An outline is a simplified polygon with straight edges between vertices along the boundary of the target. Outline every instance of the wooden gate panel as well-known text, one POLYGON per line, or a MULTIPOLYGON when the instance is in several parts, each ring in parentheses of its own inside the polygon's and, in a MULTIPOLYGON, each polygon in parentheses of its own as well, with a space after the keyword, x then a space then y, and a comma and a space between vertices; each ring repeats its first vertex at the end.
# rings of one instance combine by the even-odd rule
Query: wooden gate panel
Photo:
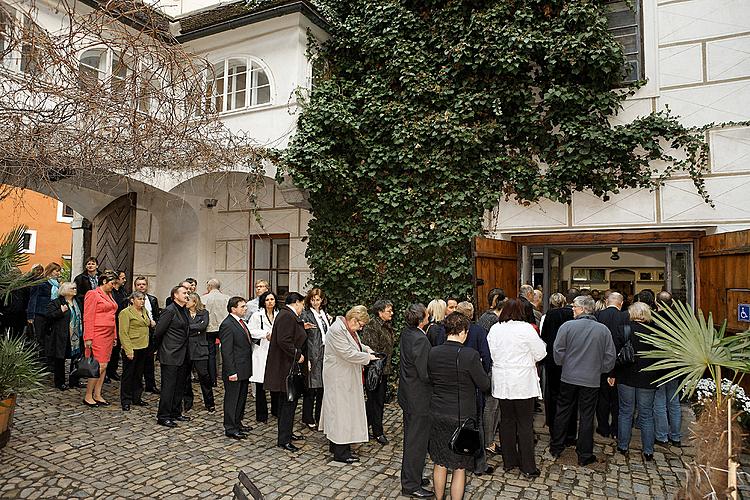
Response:
POLYGON ((474 255, 475 273, 476 280, 482 280, 483 284, 476 287, 477 311, 479 315, 488 308, 487 295, 492 288, 502 288, 508 297, 517 297, 519 280, 518 273, 518 245, 510 241, 476 238, 474 255))
POLYGON ((734 331, 746 330, 750 328, 750 323, 737 322, 737 303, 750 295, 750 231, 745 230, 701 237, 698 246, 698 307, 706 313, 711 312, 717 325, 727 319, 729 328, 734 331))
POLYGON ((92 253, 97 257, 101 271, 107 269, 124 271, 130 281, 133 277, 133 271, 135 247, 135 235, 137 200, 136 193, 129 193, 116 199, 106 207, 94 218, 92 226, 92 253))

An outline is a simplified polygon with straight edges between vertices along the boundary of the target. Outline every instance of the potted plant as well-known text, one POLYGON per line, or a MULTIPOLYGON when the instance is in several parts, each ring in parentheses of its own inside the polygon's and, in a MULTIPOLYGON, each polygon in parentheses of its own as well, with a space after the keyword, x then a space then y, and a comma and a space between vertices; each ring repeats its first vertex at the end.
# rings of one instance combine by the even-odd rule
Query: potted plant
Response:
MULTIPOLYGON (((37 360, 37 354, 34 348, 22 339, 12 339, 4 332, 0 332, 0 449, 6 445, 10 436, 10 427, 18 396, 33 393, 41 389, 41 382, 44 372, 37 360)), ((23 253, 23 239, 26 228, 18 225, 5 235, 0 242, 0 305, 6 305, 13 291, 36 284, 40 280, 30 273, 25 273, 19 269, 28 262, 28 254, 23 253)))
POLYGON ((729 388, 738 387, 739 382, 750 369, 750 332, 726 336, 726 319, 720 328, 716 330, 711 313, 706 320, 701 310, 696 314, 683 303, 675 302, 673 307, 664 307, 660 315, 654 315, 654 324, 647 326, 652 333, 641 337, 656 349, 639 353, 645 357, 658 360, 645 370, 657 370, 667 372, 656 382, 661 383, 674 379, 681 380, 677 393, 689 398, 704 385, 704 375, 709 374, 713 388, 725 386, 728 390, 714 390, 705 401, 706 391, 701 391, 704 398, 693 432, 692 441, 696 448, 695 463, 687 465, 687 480, 677 498, 722 497, 736 498, 736 476, 737 460, 742 449, 742 437, 737 418, 740 412, 736 411, 735 392, 729 388), (732 377, 722 384, 722 378, 732 377))

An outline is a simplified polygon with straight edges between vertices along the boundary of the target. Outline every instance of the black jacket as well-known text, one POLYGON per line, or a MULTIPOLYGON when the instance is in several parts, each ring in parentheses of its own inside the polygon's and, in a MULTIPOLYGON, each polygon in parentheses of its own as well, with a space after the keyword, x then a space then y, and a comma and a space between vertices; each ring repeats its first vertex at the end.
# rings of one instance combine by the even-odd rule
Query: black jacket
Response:
POLYGON ((189 318, 185 309, 173 303, 161 312, 159 319, 155 328, 155 344, 158 348, 160 364, 171 365, 180 366, 187 360, 188 350, 189 326, 189 318))
MULTIPOLYGON (((655 381, 663 374, 658 371, 641 371, 646 367, 650 366, 658 360, 641 357, 640 352, 652 350, 655 348, 641 340, 640 333, 652 334, 653 332, 646 328, 643 323, 630 321, 631 332, 629 338, 636 354, 634 363, 630 365, 615 368, 614 373, 618 383, 638 388, 657 389, 655 381)), ((620 326, 615 335, 615 345, 618 352, 625 342, 624 326, 620 326)))
POLYGON ((221 323, 218 334, 221 344, 222 368, 222 374, 225 379, 231 375, 237 374, 238 381, 247 380, 252 376, 252 343, 248 335, 242 327, 237 319, 229 314, 221 323))
POLYGON ((627 312, 619 310, 615 307, 607 307, 607 308, 595 314, 597 321, 608 327, 614 338, 616 333, 621 326, 629 323, 629 316, 627 312))
MULTIPOLYGON (((84 300, 85 294, 89 291, 93 289, 90 282, 88 278, 87 272, 84 272, 75 277, 74 281, 76 285, 77 289, 76 295, 75 299, 77 300, 81 314, 83 314, 84 300)), ((96 277, 98 281, 99 275, 97 271, 96 277)))
POLYGON ((547 312, 542 326, 541 335, 542 340, 546 343, 547 349, 547 355, 544 359, 545 365, 553 367, 553 369, 558 369, 554 361, 553 350, 558 331, 561 325, 566 322, 574 319, 572 307, 564 307, 551 309, 547 312))
MULTIPOLYGON (((324 355, 324 346, 322 333, 318 327, 314 314, 308 307, 302 311, 300 317, 303 321, 316 325, 314 328, 306 329, 307 341, 306 339, 307 359, 310 364, 308 380, 308 388, 323 388, 323 383, 322 374, 324 355)), ((322 310, 323 315, 327 313, 322 310)))
POLYGON ((491 384, 491 379, 484 369, 478 352, 474 349, 464 346, 458 342, 448 340, 445 344, 437 346, 430 350, 428 364, 429 376, 432 383, 431 408, 431 413, 458 418, 460 396, 460 418, 473 417, 477 419, 476 391, 486 392, 490 390, 491 384))
MULTIPOLYGON (((209 343, 206 334, 206 330, 208 325, 209 317, 208 311, 204 310, 197 312, 196 317, 190 318, 189 331, 190 329, 189 344, 189 357, 191 361, 199 361, 208 360, 209 356, 209 343)), ((188 310, 188 315, 190 314, 188 310)))
MULTIPOLYGON (((264 388, 273 392, 287 392, 286 379, 292 367, 292 362, 298 362, 301 356, 308 357, 307 348, 307 334, 304 328, 304 321, 292 311, 289 306, 282 306, 274 320, 264 376, 264 388)), ((306 381, 308 372, 307 362, 299 363, 299 367, 306 381)))
POLYGON ((432 386, 429 378, 428 363, 431 346, 426 334, 419 329, 407 327, 402 331, 400 339, 400 371, 398 391, 398 402, 405 413, 417 415, 429 415, 430 409, 430 400, 432 392, 432 386))
POLYGON ((48 320, 45 341, 45 354, 49 357, 61 359, 70 358, 70 318, 71 314, 70 309, 63 313, 61 309, 62 305, 67 303, 64 297, 58 297, 47 304, 46 316, 48 320))
POLYGON ((426 335, 431 346, 442 345, 446 340, 446 333, 445 328, 441 320, 440 322, 431 321, 425 328, 426 335))

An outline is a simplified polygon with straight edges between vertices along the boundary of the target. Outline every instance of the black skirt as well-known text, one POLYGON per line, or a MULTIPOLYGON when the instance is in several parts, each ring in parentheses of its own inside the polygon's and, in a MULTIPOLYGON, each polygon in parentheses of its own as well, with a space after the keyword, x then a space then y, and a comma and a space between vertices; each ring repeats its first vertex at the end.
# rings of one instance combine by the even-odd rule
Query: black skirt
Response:
POLYGON ((451 470, 462 469, 466 469, 473 470, 475 459, 473 456, 460 455, 453 452, 450 448, 449 444, 452 437, 459 424, 457 416, 436 415, 432 415, 432 424, 428 448, 431 460, 436 464, 443 466, 451 470))

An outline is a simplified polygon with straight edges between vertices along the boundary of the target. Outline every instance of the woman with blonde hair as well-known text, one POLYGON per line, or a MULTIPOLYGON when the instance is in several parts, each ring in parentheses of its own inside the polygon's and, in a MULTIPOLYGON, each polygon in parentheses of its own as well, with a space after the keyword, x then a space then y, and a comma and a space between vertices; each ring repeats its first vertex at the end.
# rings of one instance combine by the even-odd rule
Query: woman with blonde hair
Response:
POLYGON ((65 358, 71 359, 71 380, 75 364, 74 360, 80 356, 82 343, 82 319, 80 311, 75 300, 76 292, 76 284, 68 282, 60 284, 58 291, 58 297, 49 302, 45 314, 49 326, 45 340, 45 350, 48 357, 52 362, 54 377, 54 386, 60 390, 66 390, 69 386, 65 384, 65 358))
POLYGON ((338 317, 327 333, 322 375, 324 388, 322 410, 319 426, 330 442, 329 448, 334 457, 334 461, 350 464, 359 461, 358 457, 351 452, 351 444, 368 442, 369 438, 363 387, 363 367, 377 358, 373 353, 371 348, 361 342, 359 332, 370 320, 366 306, 359 305, 351 308, 344 317, 338 317))
POLYGON ((443 325, 443 321, 445 318, 447 309, 447 305, 445 301, 441 299, 435 299, 430 301, 427 307, 427 313, 430 320, 425 330, 425 332, 432 346, 440 345, 444 343, 446 339, 445 329, 443 325))

